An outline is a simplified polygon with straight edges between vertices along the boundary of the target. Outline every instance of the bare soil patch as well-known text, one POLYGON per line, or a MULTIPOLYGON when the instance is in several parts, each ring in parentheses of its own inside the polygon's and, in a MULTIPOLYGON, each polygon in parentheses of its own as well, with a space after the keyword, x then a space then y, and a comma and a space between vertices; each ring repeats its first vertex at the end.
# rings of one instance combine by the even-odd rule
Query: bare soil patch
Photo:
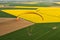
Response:
POLYGON ((11 32, 24 28, 34 24, 35 23, 30 22, 20 18, 17 22, 16 18, 0 18, 0 36, 4 35, 11 32))

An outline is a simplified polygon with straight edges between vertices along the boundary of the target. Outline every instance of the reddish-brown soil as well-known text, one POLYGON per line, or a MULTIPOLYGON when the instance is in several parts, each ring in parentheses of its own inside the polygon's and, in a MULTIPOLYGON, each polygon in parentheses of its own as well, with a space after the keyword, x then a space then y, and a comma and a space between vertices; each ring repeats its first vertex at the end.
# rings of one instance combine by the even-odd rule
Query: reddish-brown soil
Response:
POLYGON ((35 23, 30 22, 20 18, 17 22, 16 18, 0 18, 0 36, 1 36, 8 33, 21 29, 31 25, 35 23))

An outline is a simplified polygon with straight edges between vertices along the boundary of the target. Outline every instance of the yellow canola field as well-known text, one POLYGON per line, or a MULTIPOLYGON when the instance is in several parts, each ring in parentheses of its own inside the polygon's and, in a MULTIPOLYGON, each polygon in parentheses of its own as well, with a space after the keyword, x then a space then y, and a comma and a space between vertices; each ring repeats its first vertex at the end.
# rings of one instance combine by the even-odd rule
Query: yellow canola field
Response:
POLYGON ((12 10, 11 8, 10 10, 1 10, 7 13, 17 16, 16 16, 35 23, 50 23, 50 22, 60 22, 60 8, 59 7, 40 7, 40 8, 38 8, 37 10, 18 10, 17 8, 16 10, 12 10), (43 17, 43 20, 42 20, 42 17, 43 17), (41 15, 40 17, 39 15, 41 15), (38 14, 40 14, 38 15, 38 14), (41 17, 41 16, 43 16, 41 17), (35 14, 36 13, 36 14, 35 14))

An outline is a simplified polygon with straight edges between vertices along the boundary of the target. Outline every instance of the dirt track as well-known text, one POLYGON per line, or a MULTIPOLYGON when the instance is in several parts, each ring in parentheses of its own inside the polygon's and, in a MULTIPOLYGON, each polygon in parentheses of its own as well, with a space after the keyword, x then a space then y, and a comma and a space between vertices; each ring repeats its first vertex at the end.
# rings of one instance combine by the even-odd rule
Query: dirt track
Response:
POLYGON ((17 21, 16 22, 16 18, 0 18, 0 36, 4 35, 11 32, 16 31, 16 30, 24 28, 30 25, 35 24, 30 22, 29 22, 23 19, 21 19, 17 21))

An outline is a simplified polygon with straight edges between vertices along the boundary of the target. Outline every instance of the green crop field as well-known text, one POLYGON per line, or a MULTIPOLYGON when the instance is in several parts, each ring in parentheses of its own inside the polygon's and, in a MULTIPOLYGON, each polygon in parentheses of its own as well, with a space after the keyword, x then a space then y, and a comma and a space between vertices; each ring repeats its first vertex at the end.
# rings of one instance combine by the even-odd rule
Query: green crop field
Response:
POLYGON ((45 3, 41 3, 31 4, 26 3, 28 4, 20 3, 1 3, 3 4, 0 3, 2 5, 14 6, 24 6, 35 7, 47 7, 52 6, 48 3, 49 4, 45 3))
POLYGON ((8 14, 8 13, 1 11, 0 12, 0 18, 16 18, 16 16, 8 14))
MULTIPOLYGON (((35 24, 22 29, 18 30, 15 31, 2 36, 0 36, 0 40, 60 40, 60 22, 58 23, 59 22, 54 23, 56 22, 52 23, 35 23, 35 24)), ((12 7, 17 6, 24 6, 28 7, 26 6, 31 7, 45 7, 56 6, 60 6, 60 4, 53 3, 53 5, 45 4, 45 3, 31 4, 18 4, 12 3, 14 4, 10 3, 5 3, 7 4, 2 4, 0 5, 9 6, 14 6, 12 7)), ((16 18, 16 16, 12 15, 2 11, 3 10, 7 10, 7 9, 11 10, 9 9, 13 10, 14 9, 14 10, 19 9, 20 11, 20 9, 24 10, 22 9, 26 10, 30 9, 28 10, 34 10, 38 8, 3 8, 4 7, 0 8, 0 18, 16 18)), ((52 11, 52 13, 53 13, 53 12, 52 11)), ((35 19, 34 18, 34 20, 35 20, 35 19)))
POLYGON ((1 35, 0 40, 60 40, 60 23, 40 23, 42 24, 38 23, 33 25, 32 25, 26 28, 19 30, 16 31, 2 36, 1 35), (56 27, 56 29, 53 29, 53 27, 56 27))

